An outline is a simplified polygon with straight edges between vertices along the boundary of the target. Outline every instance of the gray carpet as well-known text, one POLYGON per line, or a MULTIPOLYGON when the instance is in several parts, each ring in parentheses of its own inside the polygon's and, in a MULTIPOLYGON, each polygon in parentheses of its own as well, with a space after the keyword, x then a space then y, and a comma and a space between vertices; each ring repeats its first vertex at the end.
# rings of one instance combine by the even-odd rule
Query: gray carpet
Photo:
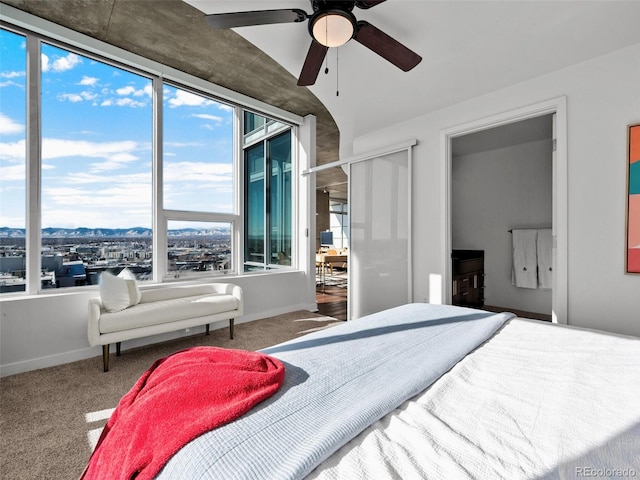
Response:
POLYGON ((203 334, 141 348, 123 351, 120 357, 111 354, 109 372, 102 373, 102 356, 64 365, 11 376, 0 379, 0 476, 3 480, 76 479, 80 476, 91 453, 91 439, 96 440, 111 411, 144 371, 157 359, 189 347, 203 345, 249 350, 258 350, 340 322, 332 318, 304 311, 300 311, 235 326, 235 340, 228 339, 228 328, 212 331, 210 337, 203 334))

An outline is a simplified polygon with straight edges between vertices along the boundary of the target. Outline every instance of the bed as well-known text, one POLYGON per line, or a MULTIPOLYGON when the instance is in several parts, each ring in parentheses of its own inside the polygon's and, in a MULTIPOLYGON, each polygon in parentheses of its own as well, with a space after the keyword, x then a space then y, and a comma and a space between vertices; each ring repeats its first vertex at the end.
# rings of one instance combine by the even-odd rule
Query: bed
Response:
POLYGON ((174 454, 155 478, 162 479, 373 479, 520 479, 596 477, 623 478, 640 477, 640 339, 517 318, 507 313, 496 314, 468 308, 422 304, 409 304, 355 320, 261 351, 283 362, 287 372, 280 390, 232 422, 198 436, 174 454))

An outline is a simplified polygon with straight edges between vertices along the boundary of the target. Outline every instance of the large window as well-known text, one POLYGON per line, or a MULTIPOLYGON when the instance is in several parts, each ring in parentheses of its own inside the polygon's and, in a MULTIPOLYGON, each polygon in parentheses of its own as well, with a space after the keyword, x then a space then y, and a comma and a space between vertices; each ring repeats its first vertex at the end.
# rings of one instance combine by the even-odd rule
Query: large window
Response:
POLYGON ((171 80, 153 73, 159 70, 155 64, 151 69, 113 61, 15 27, 0 30, 0 86, 3 100, 0 104, 0 292, 34 291, 43 288, 61 288, 96 284, 105 269, 115 273, 127 267, 140 279, 157 282, 201 276, 208 276, 292 265, 292 125, 249 111, 215 96, 215 86, 175 71, 171 80))
POLYGON ((349 213, 348 204, 340 201, 330 200, 329 215, 330 213, 330 230, 333 234, 333 247, 340 249, 345 249, 349 247, 349 213))
POLYGON ((56 287, 67 287, 95 283, 104 269, 118 270, 127 267, 141 279, 151 279, 152 175, 152 81, 146 77, 49 44, 41 46, 41 206, 43 269, 46 275, 54 275, 56 287))
POLYGON ((245 112, 245 152, 245 271, 260 270, 292 265, 292 178, 291 133, 289 128, 283 131, 284 125, 261 117, 257 115, 245 112))
POLYGON ((26 220, 26 37, 4 30, 0 30, 0 55, 2 59, 0 69, 0 168, 0 292, 24 291, 26 287, 26 248, 25 244, 26 220))
POLYGON ((219 222, 198 222, 168 221, 168 273, 174 278, 180 278, 193 277, 204 272, 213 273, 228 272, 231 268, 231 240, 232 224, 219 222))
POLYGON ((233 142, 233 107, 215 100, 206 96, 165 84, 163 90, 163 131, 164 209, 221 213, 234 213, 233 142))
POLYGON ((270 248, 270 263, 280 265, 291 265, 292 243, 292 194, 291 132, 289 130, 267 141, 268 154, 266 163, 268 172, 270 172, 268 189, 269 193, 269 203, 266 208, 269 230, 269 237, 266 241, 270 248))
POLYGON ((261 142, 245 150, 245 264, 252 264, 256 266, 264 266, 265 244, 265 174, 265 144, 261 142))
POLYGON ((234 269, 231 241, 236 216, 234 172, 234 107, 201 94, 165 84, 163 90, 163 195, 164 215, 167 220, 167 275, 171 278, 226 272, 234 269))

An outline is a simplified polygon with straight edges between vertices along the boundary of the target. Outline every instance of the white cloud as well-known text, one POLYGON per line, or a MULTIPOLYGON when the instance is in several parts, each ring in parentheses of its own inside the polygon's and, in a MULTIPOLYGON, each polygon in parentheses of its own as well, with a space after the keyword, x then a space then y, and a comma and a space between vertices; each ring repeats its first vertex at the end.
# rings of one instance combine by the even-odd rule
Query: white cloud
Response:
POLYGON ((7 81, 3 82, 0 82, 0 88, 10 87, 13 86, 18 87, 24 89, 24 84, 22 84, 12 81, 7 81))
POLYGON ((75 103, 85 101, 91 101, 97 99, 98 95, 88 91, 84 91, 79 93, 65 93, 58 95, 58 99, 62 101, 69 101, 75 103))
POLYGON ((41 68, 42 72, 46 72, 53 71, 58 73, 70 70, 82 62, 81 57, 76 54, 72 53, 68 53, 65 57, 59 57, 52 61, 49 58, 46 54, 41 54, 41 68))
POLYGON ((135 88, 132 86, 127 86, 115 90, 118 95, 124 95, 122 96, 129 95, 135 93, 135 88))
MULTIPOLYGON (((69 174, 66 178, 67 182, 73 185, 105 183, 105 176, 102 174, 94 172, 77 172, 69 174)), ((150 183, 152 179, 150 170, 148 173, 141 173, 117 175, 110 175, 108 179, 110 183, 150 183)))
POLYGON ((26 76, 26 72, 22 71, 11 71, 9 72, 0 72, 0 77, 9 79, 14 78, 22 77, 26 76))
POLYGON ((194 186, 198 183, 204 183, 208 184, 215 183, 229 184, 232 180, 233 169, 231 164, 225 163, 186 162, 167 162, 164 166, 164 179, 165 183, 185 182, 191 182, 194 186))
POLYGON ((86 76, 83 76, 83 77, 79 83, 79 85, 90 86, 96 86, 99 80, 98 78, 86 76))
POLYGON ((172 147, 180 148, 185 147, 202 147, 204 144, 197 142, 165 142, 165 147, 169 146, 172 147))
POLYGON ((115 104, 119 106, 140 107, 144 107, 148 105, 145 102, 137 101, 127 97, 125 98, 121 98, 116 100, 115 104))
POLYGON ((101 107, 117 106, 137 108, 147 107, 149 105, 142 101, 138 101, 128 97, 123 98, 113 99, 107 99, 103 100, 100 104, 101 107))
POLYGON ((48 72, 50 67, 49 64, 49 59, 47 55, 45 54, 41 54, 41 68, 42 72, 48 72))
MULTIPOLYGON (((150 214, 151 200, 151 193, 152 189, 151 182, 143 184, 124 184, 112 185, 101 188, 61 187, 43 188, 43 196, 48 198, 50 202, 64 206, 77 206, 79 201, 82 200, 82 207, 109 207, 113 209, 115 207, 129 207, 135 204, 140 205, 141 199, 145 198, 150 214)), ((78 213, 86 208, 76 210, 78 213)))
POLYGON ((67 71, 73 69, 77 65, 83 61, 78 55, 70 52, 67 56, 55 59, 51 65, 51 69, 56 72, 62 72, 67 71))
POLYGON ((95 142, 45 138, 43 141, 43 159, 50 159, 71 156, 101 157, 134 150, 137 148, 137 143, 133 141, 109 142, 99 143, 95 142))
POLYGON ((176 90, 176 97, 169 99, 169 105, 173 108, 183 106, 204 106, 213 105, 215 102, 199 95, 194 94, 183 90, 176 90))
POLYGON ((77 94, 66 93, 64 94, 59 94, 58 99, 63 101, 66 100, 75 103, 83 101, 83 99, 81 95, 77 94))
POLYGON ((139 159, 139 157, 125 153, 117 154, 107 158, 100 162, 90 163, 90 169, 91 173, 97 173, 116 170, 123 168, 125 164, 139 159))
MULTIPOLYGON (((79 157, 98 158, 102 161, 90 164, 93 172, 97 172, 111 170, 122 168, 127 164, 140 159, 134 153, 143 150, 148 150, 148 146, 143 146, 134 141, 108 142, 95 142, 45 138, 43 141, 42 154, 43 160, 53 160, 66 157, 79 157)), ((43 168, 49 164, 43 163, 43 168)))
POLYGON ((26 143, 24 139, 16 142, 6 142, 0 143, 0 157, 4 160, 23 161, 26 157, 26 143))
MULTIPOLYGON (((52 199, 59 205, 78 205, 79 199, 85 197, 89 192, 89 190, 84 190, 80 188, 64 187, 55 187, 51 188, 43 188, 43 195, 52 199)), ((83 200, 82 204, 86 205, 83 200)))
POLYGON ((14 181, 25 181, 25 165, 18 165, 14 165, 0 166, 0 176, 3 180, 3 182, 14 181))
POLYGON ((24 125, 15 121, 9 117, 1 113, 0 114, 0 134, 3 135, 17 134, 22 133, 25 129, 24 125))
MULTIPOLYGON (((126 172, 105 174, 100 172, 78 171, 64 175, 53 182, 43 181, 42 197, 43 221, 47 226, 92 227, 119 228, 137 226, 149 226, 151 222, 152 204, 152 178, 150 168, 148 172, 131 174, 126 172)), ((112 151, 116 144, 112 144, 102 150, 112 151)))
POLYGON ((137 97, 146 96, 151 97, 153 89, 151 85, 147 84, 141 89, 137 89, 132 86, 127 86, 116 89, 116 92, 118 95, 125 96, 131 95, 137 97))
POLYGON ((60 226, 117 228, 139 226, 150 226, 151 220, 152 185, 150 179, 144 183, 115 180, 110 178, 108 183, 101 186, 45 188, 43 190, 43 220, 47 225, 60 226), (77 208, 80 203, 83 208, 77 208))
MULTIPOLYGON (((47 138, 43 139, 42 154, 43 161, 69 157, 78 157, 97 158, 116 163, 121 167, 126 163, 132 163, 140 158, 134 153, 149 150, 151 145, 143 144, 133 141, 107 142, 97 142, 47 138)), ((6 142, 0 143, 0 156, 3 160, 24 162, 26 147, 25 139, 15 142, 6 142)), ((50 164, 43 164, 42 169, 51 168, 50 164)))
POLYGON ((224 121, 222 117, 209 114, 194 114, 191 116, 202 119, 209 120, 220 123, 224 121))

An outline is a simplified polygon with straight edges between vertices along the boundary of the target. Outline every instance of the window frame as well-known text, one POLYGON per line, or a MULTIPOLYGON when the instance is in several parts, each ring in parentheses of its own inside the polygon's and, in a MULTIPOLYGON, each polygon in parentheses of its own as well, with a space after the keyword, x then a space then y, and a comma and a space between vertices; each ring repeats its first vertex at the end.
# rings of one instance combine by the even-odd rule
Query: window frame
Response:
MULTIPOLYGON (((292 173, 297 180, 297 168, 298 129, 304 122, 302 117, 242 94, 111 45, 9 6, 3 6, 0 22, 0 28, 26 37, 27 63, 26 173, 27 209, 25 223, 26 287, 24 292, 0 294, 0 300, 14 295, 63 294, 96 288, 93 286, 42 290, 40 280, 41 258, 41 174, 40 87, 41 72, 40 64, 41 44, 46 43, 152 79, 153 95, 152 229, 153 283, 175 281, 167 271, 167 221, 182 220, 231 223, 232 227, 231 244, 234 268, 224 275, 243 275, 244 243, 243 114, 246 109, 281 123, 291 129, 292 147, 292 173), (207 213, 164 209, 162 201, 162 96, 164 83, 202 95, 233 107, 234 135, 233 159, 234 179, 234 213, 207 213)), ((292 258, 297 244, 296 225, 298 208, 294 201, 292 235, 292 258)), ((297 181, 293 180, 292 198, 296 198, 297 181)), ((190 276, 183 281, 195 279, 190 276)))
MULTIPOLYGON (((156 238, 155 232, 158 231, 157 242, 154 246, 162 257, 158 270, 158 277, 155 276, 156 267, 154 270, 154 279, 163 282, 171 282, 180 278, 168 270, 168 221, 175 221, 214 222, 231 223, 231 235, 232 265, 230 270, 221 272, 216 276, 240 273, 237 251, 240 246, 235 230, 242 222, 238 192, 242 187, 241 171, 238 167, 237 141, 238 117, 243 114, 243 108, 220 99, 211 94, 189 87, 180 84, 174 81, 167 81, 160 79, 158 88, 159 94, 155 102, 158 112, 157 124, 158 136, 155 166, 158 179, 157 187, 154 191, 155 211, 159 212, 157 220, 157 230, 154 228, 154 242, 156 238), (163 150, 164 144, 162 136, 163 132, 164 104, 163 98, 165 85, 180 89, 195 95, 199 95, 211 100, 228 105, 233 108, 233 160, 233 186, 233 207, 231 213, 178 210, 164 208, 164 161, 163 150)), ((214 276, 210 273, 189 275, 185 280, 214 276)), ((154 266, 157 260, 154 255, 154 266)))
MULTIPOLYGON (((263 225, 264 229, 263 244, 264 256, 270 255, 270 243, 271 237, 270 228, 270 214, 271 204, 270 195, 271 169, 270 150, 267 143, 289 130, 287 125, 270 129, 277 120, 267 118, 266 123, 243 135, 243 143, 241 152, 242 158, 241 163, 244 169, 246 162, 246 152, 259 144, 263 144, 264 169, 263 206, 263 225), (258 130, 263 130, 263 136, 254 136, 258 130), (244 143, 249 137, 253 137, 249 142, 244 143)), ((249 274, 284 269, 288 270, 297 268, 297 239, 296 235, 297 207, 293 199, 297 198, 297 182, 292 180, 291 191, 291 264, 287 265, 274 264, 266 261, 260 262, 246 260, 246 244, 243 243, 243 261, 239 267, 243 274, 249 274), (253 270, 247 270, 247 267, 253 267, 253 270)), ((291 151, 291 179, 295 178, 297 174, 296 150, 294 146, 297 139, 296 133, 292 128, 290 133, 291 151)), ((246 207, 247 199, 246 178, 242 178, 243 185, 241 191, 244 204, 242 222, 245 226, 247 222, 247 212, 246 207)), ((242 132, 244 132, 244 114, 242 118, 243 126, 242 132)), ((261 115, 259 112, 251 112, 261 115)))
MULTIPOLYGON (((27 251, 30 239, 27 235, 29 231, 29 212, 32 204, 30 202, 33 193, 29 188, 29 183, 27 180, 32 173, 32 163, 28 161, 31 157, 30 140, 34 126, 30 123, 29 100, 29 84, 28 76, 30 71, 29 55, 33 48, 29 41, 27 33, 23 29, 12 26, 6 26, 0 23, 0 26, 10 34, 23 38, 25 43, 24 61, 25 75, 24 83, 25 81, 24 105, 23 105, 25 128, 21 138, 25 143, 23 154, 24 154, 24 161, 22 165, 22 170, 25 178, 24 183, 21 187, 24 194, 24 209, 19 212, 23 217, 23 223, 25 231, 24 245, 25 257, 25 292, 28 287, 28 278, 26 274, 29 267, 26 263, 28 259, 27 251)), ((13 292, 0 293, 2 297, 13 294, 13 292)), ((18 290, 18 294, 23 293, 18 290)), ((38 288, 40 283, 38 279, 38 288)), ((37 267, 39 270, 39 263, 37 267)))

